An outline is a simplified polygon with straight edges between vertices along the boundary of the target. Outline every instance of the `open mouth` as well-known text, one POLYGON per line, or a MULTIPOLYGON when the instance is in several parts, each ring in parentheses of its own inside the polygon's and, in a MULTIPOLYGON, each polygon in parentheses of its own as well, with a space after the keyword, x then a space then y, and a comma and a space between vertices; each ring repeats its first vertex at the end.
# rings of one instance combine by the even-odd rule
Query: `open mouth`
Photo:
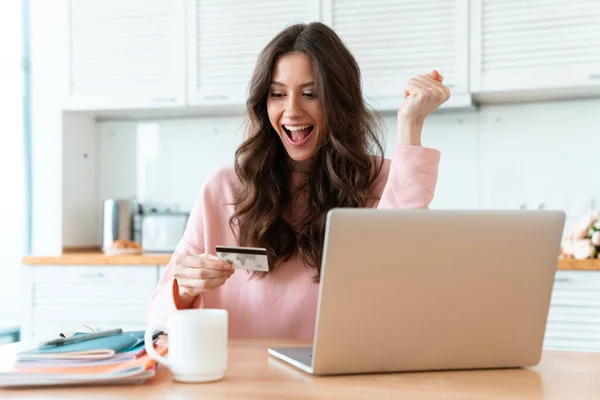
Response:
POLYGON ((314 125, 291 126, 287 125, 281 125, 286 134, 289 140, 293 144, 297 144, 297 145, 305 143, 308 138, 314 129, 314 125))

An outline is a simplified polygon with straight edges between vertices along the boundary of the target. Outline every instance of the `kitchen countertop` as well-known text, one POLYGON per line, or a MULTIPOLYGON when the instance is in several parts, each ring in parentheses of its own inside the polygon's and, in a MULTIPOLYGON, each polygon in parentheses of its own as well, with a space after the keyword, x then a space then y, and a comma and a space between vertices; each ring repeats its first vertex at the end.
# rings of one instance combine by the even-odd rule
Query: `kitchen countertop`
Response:
POLYGON ((166 254, 154 253, 131 254, 121 255, 114 255, 108 256, 98 249, 88 249, 66 250, 59 256, 24 256, 21 262, 25 265, 148 265, 152 266, 163 265, 167 265, 172 255, 171 253, 166 254))
MULTIPOLYGON (((167 265, 172 255, 171 253, 160 254, 158 253, 146 253, 131 255, 118 255, 108 256, 102 253, 99 249, 88 248, 86 249, 69 249, 59 256, 25 256, 22 261, 24 265, 154 265, 167 265)), ((573 259, 560 259, 558 262, 558 270, 573 270, 600 271, 600 259, 577 260, 573 259)))
POLYGON ((600 269, 600 259, 587 259, 583 260, 569 259, 559 259, 558 270, 576 270, 599 271, 600 269))

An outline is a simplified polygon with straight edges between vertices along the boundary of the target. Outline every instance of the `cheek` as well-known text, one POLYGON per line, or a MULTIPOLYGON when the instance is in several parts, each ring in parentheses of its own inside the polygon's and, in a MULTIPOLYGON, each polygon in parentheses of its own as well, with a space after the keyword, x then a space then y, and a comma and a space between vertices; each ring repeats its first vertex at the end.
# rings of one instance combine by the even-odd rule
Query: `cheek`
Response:
POLYGON ((277 108, 273 103, 267 102, 267 111, 270 123, 274 127, 277 132, 278 130, 279 118, 279 114, 277 108))
POLYGON ((323 125, 323 115, 320 106, 315 106, 311 111, 312 118, 321 128, 323 125))

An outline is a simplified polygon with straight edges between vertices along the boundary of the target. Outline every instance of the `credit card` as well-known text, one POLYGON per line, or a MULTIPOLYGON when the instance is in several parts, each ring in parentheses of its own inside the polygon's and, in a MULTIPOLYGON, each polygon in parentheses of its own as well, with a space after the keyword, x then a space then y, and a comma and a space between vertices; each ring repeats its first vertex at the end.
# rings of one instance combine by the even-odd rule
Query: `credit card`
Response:
POLYGON ((230 262, 233 266, 234 269, 242 269, 252 271, 259 271, 268 272, 269 270, 266 248, 245 247, 225 246, 216 246, 217 257, 221 260, 230 262))

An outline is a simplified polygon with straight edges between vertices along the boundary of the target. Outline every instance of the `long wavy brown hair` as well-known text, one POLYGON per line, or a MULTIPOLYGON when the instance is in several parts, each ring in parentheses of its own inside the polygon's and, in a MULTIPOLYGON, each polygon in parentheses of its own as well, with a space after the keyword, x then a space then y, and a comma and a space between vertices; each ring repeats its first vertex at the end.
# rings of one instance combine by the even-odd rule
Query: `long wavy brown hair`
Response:
MULTIPOLYGON (((247 137, 235 153, 235 171, 243 186, 234 199, 235 212, 229 222, 240 246, 257 246, 266 248, 272 272, 295 255, 299 255, 307 266, 315 269, 314 282, 319 282, 327 211, 337 207, 363 207, 371 197, 373 185, 381 170, 384 150, 381 144, 380 121, 363 100, 359 67, 355 59, 335 32, 322 23, 314 22, 309 24, 298 24, 288 27, 271 40, 259 55, 250 83, 247 104, 247 137), (267 99, 275 64, 283 56, 293 52, 303 52, 311 59, 315 80, 315 93, 323 111, 324 139, 315 156, 313 167, 307 178, 295 187, 291 185, 291 169, 288 156, 279 136, 270 123, 267 108, 267 99), (307 200, 302 210, 294 209, 291 215, 302 214, 292 222, 285 216, 290 214, 290 208, 298 206, 294 201, 300 193, 305 193, 307 200)), ((266 273, 254 273, 253 276, 264 277, 266 273)))

